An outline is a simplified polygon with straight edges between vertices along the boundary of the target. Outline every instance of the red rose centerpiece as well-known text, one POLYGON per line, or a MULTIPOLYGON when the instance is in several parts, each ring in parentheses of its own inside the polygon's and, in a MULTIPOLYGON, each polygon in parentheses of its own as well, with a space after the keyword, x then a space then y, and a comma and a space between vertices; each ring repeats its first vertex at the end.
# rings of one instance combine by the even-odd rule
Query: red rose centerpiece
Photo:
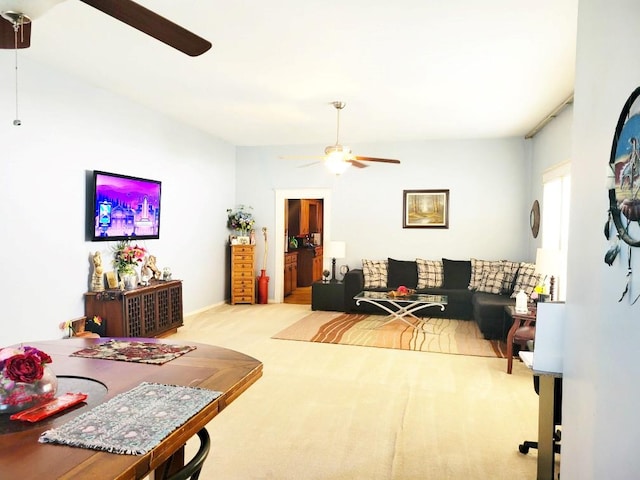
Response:
POLYGON ((57 388, 57 379, 47 365, 52 362, 51 357, 41 350, 28 346, 18 348, 10 347, 0 349, 0 414, 16 412, 30 407, 54 398, 57 388))
POLYGON ((416 292, 415 291, 415 290, 407 288, 406 286, 402 285, 398 286, 396 290, 390 292, 391 297, 405 297, 411 295, 416 292))

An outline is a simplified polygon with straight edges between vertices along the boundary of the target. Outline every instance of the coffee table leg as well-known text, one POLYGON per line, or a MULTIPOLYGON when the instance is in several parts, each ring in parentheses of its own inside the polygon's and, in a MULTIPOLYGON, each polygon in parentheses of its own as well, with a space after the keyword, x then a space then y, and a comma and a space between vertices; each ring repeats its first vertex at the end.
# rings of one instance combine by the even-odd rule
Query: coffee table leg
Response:
POLYGON ((416 325, 408 321, 405 317, 410 316, 417 320, 420 324, 420 326, 424 326, 427 322, 412 313, 424 308, 432 306, 439 306, 443 311, 445 307, 443 304, 435 303, 423 303, 418 301, 410 303, 404 306, 392 300, 384 300, 397 308, 397 310, 393 310, 389 308, 376 299, 358 299, 355 305, 359 305, 360 301, 365 301, 374 305, 375 305, 388 313, 390 319, 376 328, 380 328, 396 320, 400 320, 414 328, 418 328, 416 325))

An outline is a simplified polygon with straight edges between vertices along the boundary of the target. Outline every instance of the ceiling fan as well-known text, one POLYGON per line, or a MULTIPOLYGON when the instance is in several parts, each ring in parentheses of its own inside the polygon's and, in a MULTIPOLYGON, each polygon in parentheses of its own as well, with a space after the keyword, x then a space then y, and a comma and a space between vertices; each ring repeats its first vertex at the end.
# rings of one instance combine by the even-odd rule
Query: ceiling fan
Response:
POLYGON ((323 162, 330 171, 338 175, 344 172, 351 165, 358 168, 365 168, 369 166, 362 162, 377 162, 399 164, 400 160, 379 158, 353 155, 351 149, 347 146, 341 145, 339 141, 340 125, 340 112, 347 104, 341 101, 335 101, 330 103, 337 110, 337 123, 336 144, 325 147, 325 155, 323 158, 323 162))
POLYGON ((336 101, 331 103, 336 110, 337 117, 336 126, 336 141, 335 145, 330 145, 324 149, 324 162, 328 169, 337 175, 341 174, 351 165, 358 168, 364 168, 370 166, 361 162, 400 163, 400 160, 395 160, 387 158, 364 157, 351 153, 351 149, 345 145, 340 145, 340 112, 347 104, 344 102, 336 101))
MULTIPOLYGON (((79 0, 84 3, 190 56, 198 56, 209 50, 212 46, 210 42, 146 8, 130 0, 79 0)), ((0 0, 0 49, 26 48, 30 46, 32 19, 45 12, 63 0, 0 0)))

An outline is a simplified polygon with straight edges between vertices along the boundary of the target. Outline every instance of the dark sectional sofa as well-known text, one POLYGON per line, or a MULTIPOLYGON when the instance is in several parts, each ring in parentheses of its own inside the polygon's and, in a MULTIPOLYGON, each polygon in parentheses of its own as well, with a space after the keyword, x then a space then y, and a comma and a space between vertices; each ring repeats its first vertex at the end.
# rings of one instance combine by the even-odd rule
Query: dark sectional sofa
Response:
MULTIPOLYGON (((442 318, 451 318, 476 321, 485 339, 505 339, 513 320, 505 312, 505 305, 515 305, 515 298, 511 298, 515 281, 510 288, 501 289, 500 293, 489 293, 485 291, 477 291, 469 288, 472 275, 472 261, 443 259, 443 276, 442 285, 438 287, 416 289, 416 293, 444 295, 448 296, 448 303, 443 311, 438 308, 428 308, 422 311, 421 315, 442 318)), ((388 259, 388 278, 385 286, 380 286, 365 288, 365 277, 363 269, 350 270, 343 279, 345 295, 345 312, 350 313, 360 313, 383 314, 381 309, 367 302, 356 305, 354 298, 358 293, 365 290, 378 291, 390 291, 401 285, 414 289, 418 284, 415 262, 388 259)), ((527 289, 533 289, 538 277, 528 280, 527 289)))

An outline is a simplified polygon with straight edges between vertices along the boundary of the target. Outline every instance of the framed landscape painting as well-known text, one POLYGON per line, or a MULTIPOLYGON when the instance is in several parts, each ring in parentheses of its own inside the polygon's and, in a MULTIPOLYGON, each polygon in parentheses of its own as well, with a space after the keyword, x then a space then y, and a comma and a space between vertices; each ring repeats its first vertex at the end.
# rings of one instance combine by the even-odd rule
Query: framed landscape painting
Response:
POLYGON ((403 190, 403 228, 449 228, 449 189, 443 190, 403 190))

